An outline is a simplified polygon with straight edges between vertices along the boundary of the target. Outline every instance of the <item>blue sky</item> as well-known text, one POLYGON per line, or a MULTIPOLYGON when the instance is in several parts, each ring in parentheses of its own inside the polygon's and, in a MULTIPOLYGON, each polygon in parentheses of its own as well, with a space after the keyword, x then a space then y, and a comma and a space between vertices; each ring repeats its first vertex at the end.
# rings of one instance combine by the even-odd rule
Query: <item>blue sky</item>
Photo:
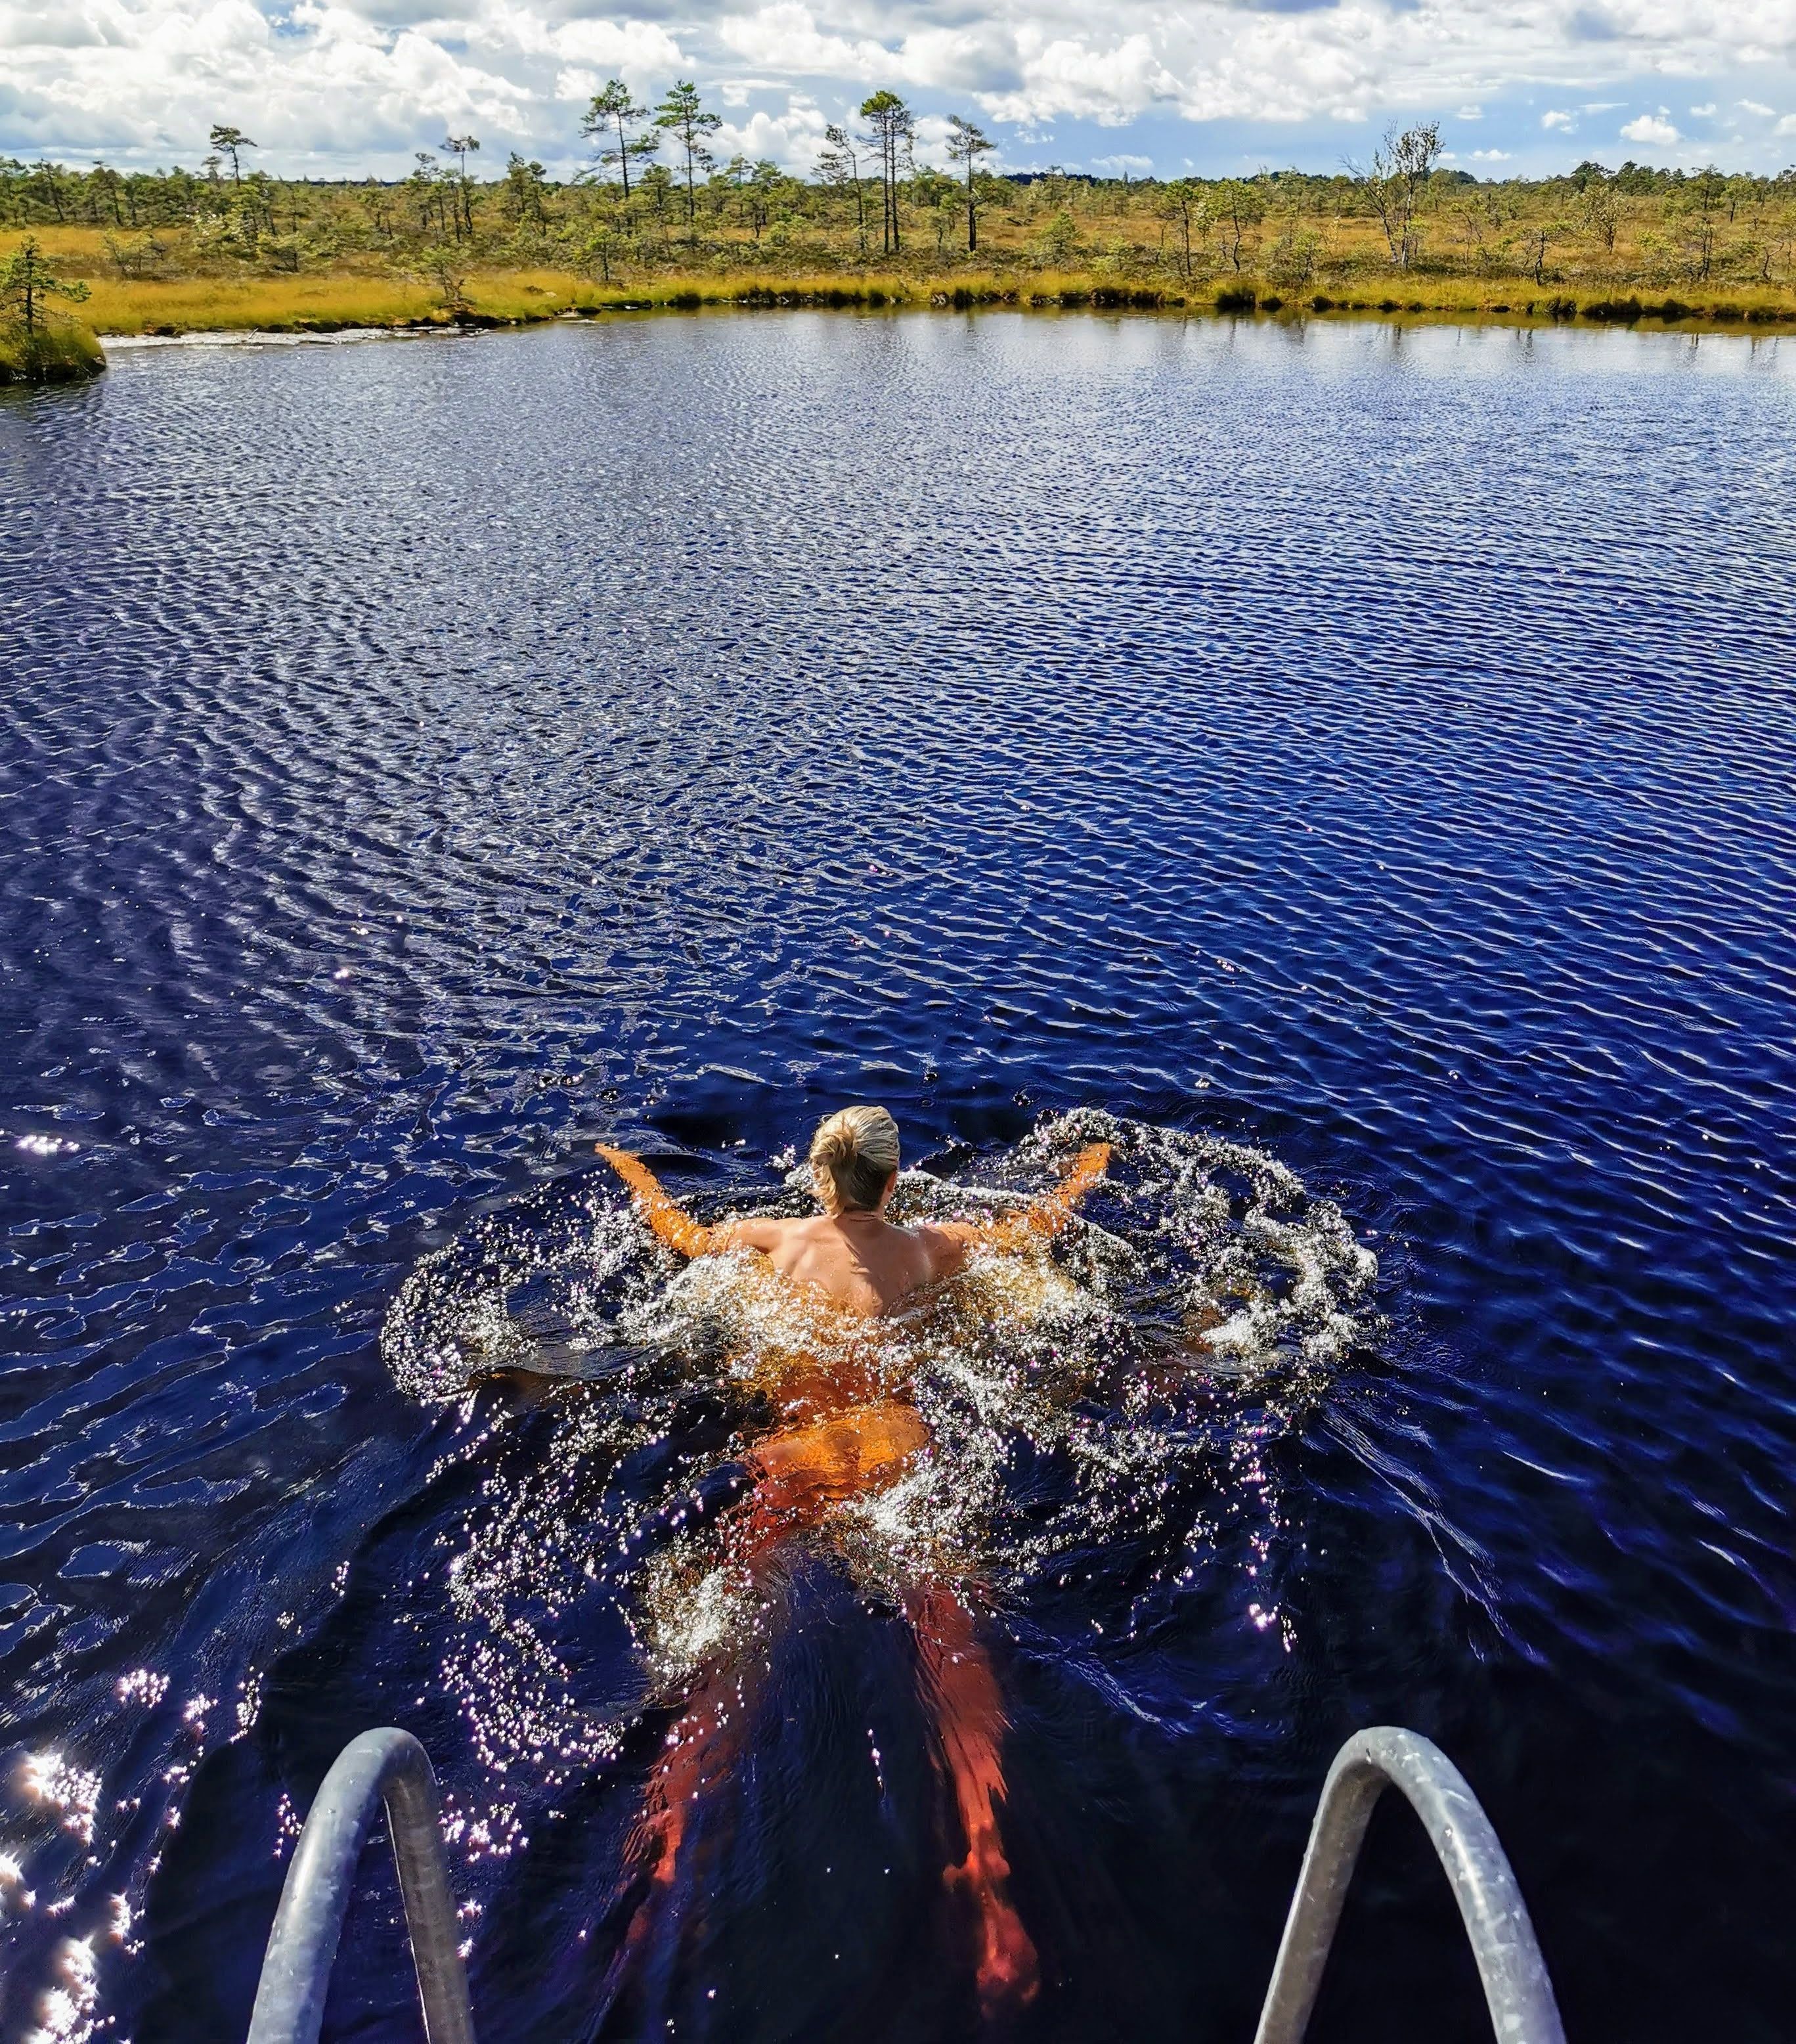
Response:
POLYGON ((565 172, 579 162, 578 116, 588 95, 613 74, 653 98, 676 75, 693 77, 726 119, 720 148, 808 169, 824 129, 880 85, 902 91, 919 113, 925 157, 936 153, 948 113, 979 120, 999 144, 998 165, 1214 174, 1288 166, 1325 171, 1368 152, 1391 123, 1438 117, 1453 162, 1482 176, 1543 174, 1591 157, 1772 171, 1796 163, 1796 0, 915 0, 819 8, 806 0, 647 0, 631 8, 586 0, 0 0, 0 152, 133 164, 198 163, 211 121, 235 122, 262 145, 256 160, 280 172, 397 174, 450 130, 480 136, 480 167, 497 171, 512 148, 565 172))

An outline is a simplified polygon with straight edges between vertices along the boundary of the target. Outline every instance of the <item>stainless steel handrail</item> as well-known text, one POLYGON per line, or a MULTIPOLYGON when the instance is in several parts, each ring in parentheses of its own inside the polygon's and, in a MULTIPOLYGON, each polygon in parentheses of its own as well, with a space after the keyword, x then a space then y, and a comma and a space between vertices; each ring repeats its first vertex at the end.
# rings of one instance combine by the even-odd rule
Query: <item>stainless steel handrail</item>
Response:
MULTIPOLYGON (((1433 1742, 1401 1727, 1374 1727, 1355 1735, 1338 1752, 1325 1782, 1256 2035, 1256 2044, 1302 2044, 1372 1809, 1387 1785, 1399 1786, 1418 1814, 1449 1877, 1478 1965, 1498 2044, 1565 2044, 1555 1998, 1518 1885, 1495 1831, 1464 1777, 1433 1742)), ((440 1829, 436 1785, 426 1751, 410 1734, 389 1727, 363 1734, 344 1749, 327 1776, 306 1820, 282 1892, 261 1976, 247 2044, 317 2044, 328 1983, 360 1858, 378 1802, 384 1801, 401 1887, 428 2044, 475 2044, 440 1829)))
POLYGON ((1342 1746, 1326 1779, 1256 2036, 1256 2044, 1300 2044, 1319 1991, 1326 1964, 1373 1807, 1387 1785, 1399 1787, 1419 1816, 1449 1877, 1476 1957, 1498 2044, 1564 2044, 1554 1995, 1519 1888, 1490 1822, 1460 1772, 1430 1741, 1408 1730, 1385 1727, 1361 1731, 1342 1746))
POLYGON ((391 1727, 364 1732, 347 1746, 329 1770, 307 1818, 286 1881, 262 1972, 247 2044, 317 2044, 329 1981, 359 1859, 378 1804, 384 1801, 401 1889, 428 2044, 474 2044, 466 1974, 457 1940, 456 1916, 440 1831, 437 1785, 425 1750, 411 1734, 391 1727))

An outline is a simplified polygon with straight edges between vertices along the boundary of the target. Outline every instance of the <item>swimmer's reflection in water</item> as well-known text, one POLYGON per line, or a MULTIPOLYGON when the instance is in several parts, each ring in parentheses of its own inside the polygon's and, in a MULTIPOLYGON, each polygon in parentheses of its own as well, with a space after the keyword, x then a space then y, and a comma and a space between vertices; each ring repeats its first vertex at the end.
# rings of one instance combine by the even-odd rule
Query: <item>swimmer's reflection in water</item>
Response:
MULTIPOLYGON (((753 1488, 727 1513, 720 1531, 727 1562, 752 1579, 770 1566, 784 1543, 826 1526, 835 1509, 888 1491, 906 1475, 931 1439, 928 1426, 892 1369, 892 1324, 961 1269, 974 1251, 1002 1255, 1038 1253, 1073 1220, 1078 1201, 1105 1174, 1111 1146, 1096 1143, 1078 1152, 1055 1189, 1029 1206, 990 1221, 897 1226, 885 1217, 900 1167, 899 1131, 885 1108, 856 1105, 827 1118, 816 1130, 808 1160, 823 1214, 801 1220, 741 1220, 706 1228, 678 1207, 639 1160, 601 1144, 598 1150, 629 1186, 655 1236, 690 1260, 739 1252, 740 1283, 776 1303, 787 1332, 756 1372, 777 1417, 750 1452, 753 1488)), ((997 1813, 1004 1798, 1003 1701, 967 1602, 947 1581, 924 1580, 908 1586, 904 1602, 917 1649, 920 1686, 965 1841, 965 1854, 947 1873, 977 1911, 979 1998, 988 2013, 1030 2000, 1038 1988, 1036 1951, 1011 1903, 997 1813)), ((635 1918, 619 1963, 627 1961, 674 1878, 695 1798, 731 1765, 732 1737, 742 1722, 742 1670, 721 1660, 700 1677, 654 1770, 632 1845, 650 1867, 650 1902, 635 1918)))

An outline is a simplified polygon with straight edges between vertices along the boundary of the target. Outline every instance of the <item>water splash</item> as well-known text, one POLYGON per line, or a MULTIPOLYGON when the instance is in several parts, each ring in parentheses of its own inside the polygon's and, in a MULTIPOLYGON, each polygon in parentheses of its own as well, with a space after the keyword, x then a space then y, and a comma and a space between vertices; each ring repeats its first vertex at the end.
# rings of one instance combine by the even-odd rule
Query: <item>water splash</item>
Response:
MULTIPOLYGON (((913 1403, 931 1441, 900 1481, 839 1501, 806 1537, 869 1597, 897 1609, 920 1584, 977 1584, 984 1597, 1023 1599, 1075 1555, 1088 1570, 1111 1547, 1153 1554, 1155 1581, 1188 1581, 1193 1532, 1215 1521, 1219 1492, 1239 1508, 1269 1510, 1265 1443, 1312 1401, 1349 1351, 1376 1339, 1376 1262, 1338 1210, 1266 1152, 1236 1142, 1084 1111, 1049 1119, 1015 1148, 979 1159, 975 1183, 906 1172, 894 1197, 895 1219, 970 1217, 1027 1202, 1083 1144, 1112 1144, 1111 1174, 1050 1256, 974 1254, 961 1278, 877 1331, 880 1393, 913 1403)), ((459 1450, 485 1471, 444 1567, 459 1628, 440 1670, 493 1773, 527 1766, 550 1785, 616 1758, 645 1708, 675 1705, 700 1669, 754 1650, 775 1622, 765 1585, 731 1556, 717 1529, 750 1485, 748 1455, 774 1420, 767 1385, 817 1327, 777 1289, 743 1282, 746 1254, 681 1264, 654 1243, 610 1181, 595 1179, 489 1217, 417 1267, 390 1311, 382 1347, 397 1381, 417 1397, 465 1399, 472 1384, 497 1377, 554 1405, 550 1432, 520 1446, 513 1406, 483 1406, 459 1450), (557 1638, 603 1609, 632 1640, 641 1684, 600 1719, 557 1638)), ((806 1210, 802 1169, 756 1211, 806 1210)), ((863 1329, 854 1354, 812 1354, 815 1367, 867 1369, 863 1329)), ((1268 1589, 1252 1617, 1266 1628, 1284 1623, 1268 1589)), ((497 1804, 482 1843, 511 1827, 497 1804)))

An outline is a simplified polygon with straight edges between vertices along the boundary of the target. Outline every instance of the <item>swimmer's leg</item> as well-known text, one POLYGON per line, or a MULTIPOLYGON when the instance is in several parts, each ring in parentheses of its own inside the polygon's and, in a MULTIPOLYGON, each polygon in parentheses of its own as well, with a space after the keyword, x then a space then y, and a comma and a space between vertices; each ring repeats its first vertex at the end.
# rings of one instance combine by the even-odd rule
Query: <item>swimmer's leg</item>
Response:
POLYGON ((625 1842, 624 1858, 634 1869, 636 1892, 624 1935, 608 1969, 602 1997, 608 2009, 624 1993, 645 2001, 657 2030, 660 2017, 655 2004, 674 1954, 657 1935, 669 1920, 677 1875, 689 1856, 692 1830, 707 1792, 737 1772, 746 1731, 756 1714, 758 1685, 765 1671, 755 1654, 717 1658, 701 1670, 678 1715, 667 1730, 647 1785, 643 1806, 625 1842))
POLYGON ((677 1254, 693 1258, 706 1254, 716 1247, 712 1232, 693 1220, 667 1193, 646 1166, 629 1154, 603 1144, 594 1146, 631 1190, 639 1212, 657 1238, 677 1254))
POLYGON ((1007 1896, 1009 1867, 999 1835, 996 1810, 1006 1797, 1000 1749, 1006 1723, 1000 1693, 988 1658, 977 1639, 971 1613, 950 1589, 936 1585, 913 1592, 906 1604, 917 1643, 923 1694, 932 1715, 968 1848, 965 1859, 948 1870, 950 1882, 969 1892, 979 1912, 981 1940, 977 1982, 982 2011, 988 2015, 1032 2000, 1039 1984, 1036 1950, 1007 1896))
MULTIPOLYGON (((756 1478, 752 1492, 731 1508, 722 1521, 723 1564, 737 1573, 736 1593, 770 1605, 767 1581, 787 1543, 815 1527, 831 1505, 850 1496, 878 1493, 899 1481, 930 1436, 915 1409, 892 1402, 848 1409, 813 1426, 786 1430, 761 1443, 750 1459, 756 1478)), ((610 1970, 613 1985, 645 1943, 669 1898, 693 1819, 705 1792, 734 1771, 754 1707, 751 1687, 760 1665, 753 1656, 719 1659, 701 1671, 649 1777, 643 1810, 626 1848, 629 1858, 649 1865, 649 1885, 610 1970)))
MULTIPOLYGON (((735 1574, 737 1596, 758 1596, 778 1551, 786 1543, 814 1527, 832 1504, 853 1496, 876 1493, 896 1481, 929 1435, 914 1408, 890 1404, 850 1409, 813 1426, 786 1430, 761 1443, 750 1459, 756 1479, 750 1493, 731 1507, 721 1522, 723 1565, 735 1574)), ((727 1708, 740 1694, 731 1666, 721 1662, 704 1670, 667 1738, 666 1750, 651 1775, 644 1815, 631 1842, 639 1855, 654 1852, 658 1886, 670 1884, 692 1800, 722 1769, 713 1761, 726 1722, 739 1723, 743 1712, 727 1708)))
MULTIPOLYGON (((1035 1950, 1007 1896, 1009 1866, 999 1838, 996 1808, 1005 1797, 1000 1748, 1006 1722, 996 1681, 965 1603, 945 1588, 930 1585, 907 1598, 907 1610, 917 1642, 923 1685, 967 1842, 966 1858, 950 1875, 972 1895, 981 1918, 981 1950, 977 1978, 981 2004, 988 2011, 1031 1999, 1038 1984, 1035 1950)), ((760 1444, 754 1458, 762 1477, 750 1496, 733 1511, 727 1539, 732 1557, 750 1570, 789 1538, 812 1525, 836 1502, 888 1490, 902 1477, 930 1435, 914 1408, 890 1402, 851 1408, 813 1426, 788 1430, 760 1444)))
MULTIPOLYGON (((831 1505, 850 1496, 876 1493, 896 1482, 929 1434, 914 1408, 892 1404, 854 1408, 811 1427, 788 1430, 761 1443, 750 1460, 758 1477, 750 1494, 730 1508, 723 1522, 724 1565, 737 1573, 737 1595, 760 1596, 764 1576, 784 1544, 814 1527, 831 1505)), ((730 1664, 721 1662, 704 1670, 666 1738, 666 1747, 651 1775, 644 1812, 631 1842, 635 1856, 654 1855, 654 1886, 663 1889, 671 1884, 693 1805, 705 1788, 729 1770, 734 1742, 729 1734, 747 1715, 743 1675, 730 1664)))
MULTIPOLYGON (((638 1894, 624 1937, 608 1969, 604 1996, 608 2004, 631 1973, 647 1958, 673 1900, 675 1881, 689 1853, 690 1835, 706 1792, 736 1772, 746 1729, 755 1715, 754 1686, 765 1670, 758 1657, 723 1650, 700 1667, 677 1716, 667 1727, 645 1788, 641 1809, 625 1842, 624 1858, 647 1882, 638 1894)), ((733 1600, 754 1599, 763 1605, 763 1623, 773 1608, 767 1577, 781 1537, 799 1533, 819 1515, 808 1496, 796 1492, 768 1496, 764 1481, 731 1508, 723 1520, 724 1563, 737 1577, 729 1592, 733 1600)))
POLYGON ((741 1724, 751 1712, 748 1665, 719 1662, 701 1672, 679 1715, 666 1734, 663 1750, 650 1777, 643 1809, 626 1846, 628 1858, 649 1864, 650 1894, 626 1940, 627 1951, 641 1942, 654 1911, 672 1888, 690 1822, 704 1791, 733 1772, 741 1724))

